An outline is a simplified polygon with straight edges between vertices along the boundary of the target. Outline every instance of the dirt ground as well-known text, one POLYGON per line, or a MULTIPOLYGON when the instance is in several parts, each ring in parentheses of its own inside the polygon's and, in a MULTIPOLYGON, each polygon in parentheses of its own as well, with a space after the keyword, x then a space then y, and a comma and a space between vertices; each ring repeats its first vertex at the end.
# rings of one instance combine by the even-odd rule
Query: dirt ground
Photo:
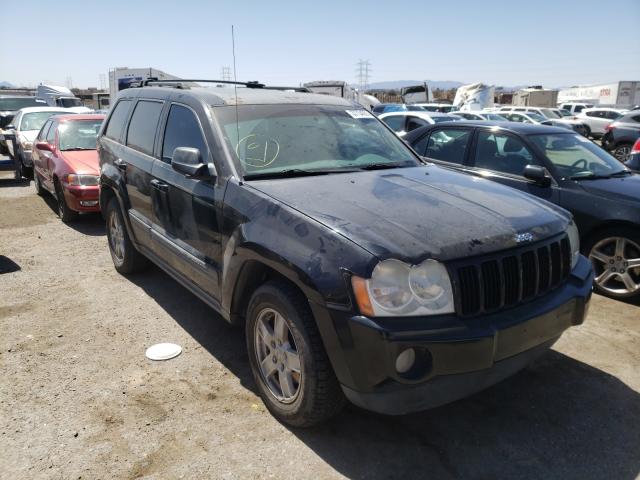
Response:
POLYGON ((0 477, 8 479, 215 478, 231 479, 258 478, 461 478, 632 479, 640 476, 640 307, 595 296, 586 323, 567 332, 550 353, 519 374, 486 391, 438 409, 402 417, 382 417, 350 406, 331 423, 312 430, 295 430, 282 426, 269 415, 254 391, 241 331, 231 328, 211 310, 158 268, 127 278, 114 272, 100 216, 88 216, 70 226, 61 223, 48 202, 36 195, 33 184, 11 182, 9 171, 0 174, 0 236, 0 273, 0 287, 0 477), (171 361, 154 363, 144 357, 146 347, 164 340, 181 344, 184 353, 171 361))

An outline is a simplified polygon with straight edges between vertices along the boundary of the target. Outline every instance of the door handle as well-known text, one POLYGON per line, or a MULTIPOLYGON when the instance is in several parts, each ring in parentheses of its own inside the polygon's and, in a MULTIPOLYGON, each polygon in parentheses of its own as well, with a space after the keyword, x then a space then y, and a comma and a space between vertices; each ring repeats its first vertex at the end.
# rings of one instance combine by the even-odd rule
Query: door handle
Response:
POLYGON ((152 179, 150 183, 151 183, 152 187, 161 192, 168 192, 169 188, 169 185, 156 179, 152 179))
POLYGON ((120 170, 124 172, 125 172, 127 168, 127 164, 122 159, 118 159, 114 161, 114 165, 120 170))

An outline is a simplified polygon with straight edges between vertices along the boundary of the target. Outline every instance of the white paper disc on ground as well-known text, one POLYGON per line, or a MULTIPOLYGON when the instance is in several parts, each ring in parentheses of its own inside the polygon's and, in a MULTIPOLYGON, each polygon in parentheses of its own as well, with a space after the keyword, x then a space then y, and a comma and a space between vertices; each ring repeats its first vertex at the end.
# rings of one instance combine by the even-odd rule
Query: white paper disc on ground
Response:
POLYGON ((145 353, 146 357, 152 360, 167 360, 173 358, 177 356, 181 353, 182 349, 179 345, 171 343, 159 343, 161 344, 156 344, 148 348, 145 353))

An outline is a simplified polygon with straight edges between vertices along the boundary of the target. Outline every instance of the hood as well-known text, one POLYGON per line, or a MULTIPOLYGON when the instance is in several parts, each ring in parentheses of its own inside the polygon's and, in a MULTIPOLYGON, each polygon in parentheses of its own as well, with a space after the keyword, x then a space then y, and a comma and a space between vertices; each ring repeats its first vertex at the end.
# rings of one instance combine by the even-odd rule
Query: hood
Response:
POLYGON ((428 257, 440 260, 447 260, 496 251, 518 246, 515 236, 519 233, 532 233, 534 242, 565 230, 570 217, 567 212, 549 203, 540 201, 529 195, 484 179, 449 171, 435 166, 429 166, 295 178, 252 181, 247 184, 311 217, 380 258, 392 257, 415 263, 428 257))
POLYGON ((579 180, 579 183, 584 190, 595 195, 604 196, 612 200, 617 199, 634 203, 640 206, 640 174, 635 174, 624 177, 592 180, 579 180))
POLYGON ((82 150, 80 151, 61 151, 60 153, 62 157, 74 173, 82 174, 99 175, 99 158, 96 150, 82 150))

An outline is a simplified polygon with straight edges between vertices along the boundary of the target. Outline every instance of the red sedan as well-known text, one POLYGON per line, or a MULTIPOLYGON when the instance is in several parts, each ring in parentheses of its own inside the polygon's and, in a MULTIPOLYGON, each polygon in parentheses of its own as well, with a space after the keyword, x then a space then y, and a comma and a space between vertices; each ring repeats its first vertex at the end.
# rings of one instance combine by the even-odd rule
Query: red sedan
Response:
POLYGON ((96 148, 97 135, 105 116, 96 114, 70 114, 53 116, 44 125, 38 135, 32 152, 34 171, 34 179, 36 190, 40 196, 47 190, 57 199, 59 215, 63 222, 69 222, 77 218, 80 212, 99 212, 99 160, 96 148))

